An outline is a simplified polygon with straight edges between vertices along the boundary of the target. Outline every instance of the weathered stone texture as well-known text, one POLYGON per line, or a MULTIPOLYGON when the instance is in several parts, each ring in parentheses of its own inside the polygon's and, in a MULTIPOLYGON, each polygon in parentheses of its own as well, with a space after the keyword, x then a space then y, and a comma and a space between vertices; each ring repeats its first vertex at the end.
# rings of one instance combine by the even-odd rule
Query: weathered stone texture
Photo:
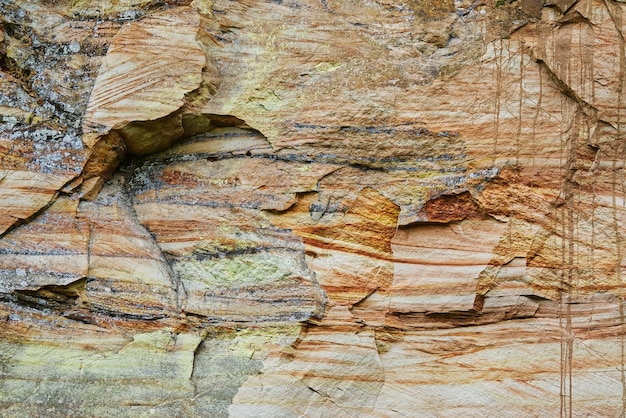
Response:
POLYGON ((541 417, 626 416, 624 289, 626 66, 624 2, 614 0, 414 1, 221 0, 0 1, 0 416, 421 417, 541 417))

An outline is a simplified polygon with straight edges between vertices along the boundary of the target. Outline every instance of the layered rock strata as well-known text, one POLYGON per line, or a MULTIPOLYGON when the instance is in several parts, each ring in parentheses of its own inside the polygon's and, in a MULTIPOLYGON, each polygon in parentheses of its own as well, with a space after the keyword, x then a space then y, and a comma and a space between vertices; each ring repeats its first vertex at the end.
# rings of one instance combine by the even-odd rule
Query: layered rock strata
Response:
POLYGON ((469 416, 624 416, 626 409, 624 302, 624 68, 624 2, 610 0, 506 1, 144 1, 0 2, 0 404, 3 416, 227 416, 239 417, 469 416))

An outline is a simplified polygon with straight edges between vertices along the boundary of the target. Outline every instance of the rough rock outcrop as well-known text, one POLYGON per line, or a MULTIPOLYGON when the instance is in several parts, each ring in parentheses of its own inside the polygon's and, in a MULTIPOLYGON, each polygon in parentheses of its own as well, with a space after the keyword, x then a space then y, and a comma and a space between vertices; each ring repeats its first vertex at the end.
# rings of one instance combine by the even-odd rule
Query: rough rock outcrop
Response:
POLYGON ((626 3, 617 0, 409 1, 226 0, 0 1, 0 408, 2 416, 156 416, 311 417, 398 416, 624 416, 626 410, 624 283, 626 112, 624 22, 626 3))

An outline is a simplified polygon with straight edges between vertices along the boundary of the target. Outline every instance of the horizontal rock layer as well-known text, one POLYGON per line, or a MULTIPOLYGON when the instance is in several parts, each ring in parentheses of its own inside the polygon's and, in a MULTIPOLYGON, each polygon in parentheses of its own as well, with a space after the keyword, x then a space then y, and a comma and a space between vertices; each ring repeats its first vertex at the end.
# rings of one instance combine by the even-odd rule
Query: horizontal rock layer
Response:
POLYGON ((508 1, 157 1, 118 2, 70 1, 0 3, 0 323, 0 406, 6 416, 231 416, 235 417, 358 416, 624 416, 625 407, 623 242, 625 233, 624 150, 624 2, 608 0, 508 1))

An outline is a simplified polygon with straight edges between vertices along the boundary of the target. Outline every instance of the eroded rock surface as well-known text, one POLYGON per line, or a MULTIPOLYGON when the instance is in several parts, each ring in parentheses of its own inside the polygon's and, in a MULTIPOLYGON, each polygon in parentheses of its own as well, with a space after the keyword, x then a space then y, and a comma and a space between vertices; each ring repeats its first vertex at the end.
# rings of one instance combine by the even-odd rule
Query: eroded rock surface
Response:
POLYGON ((611 0, 503 1, 168 1, 0 1, 0 408, 2 416, 129 416, 337 417, 450 416, 624 416, 626 409, 624 290, 625 179, 624 2, 611 0))

